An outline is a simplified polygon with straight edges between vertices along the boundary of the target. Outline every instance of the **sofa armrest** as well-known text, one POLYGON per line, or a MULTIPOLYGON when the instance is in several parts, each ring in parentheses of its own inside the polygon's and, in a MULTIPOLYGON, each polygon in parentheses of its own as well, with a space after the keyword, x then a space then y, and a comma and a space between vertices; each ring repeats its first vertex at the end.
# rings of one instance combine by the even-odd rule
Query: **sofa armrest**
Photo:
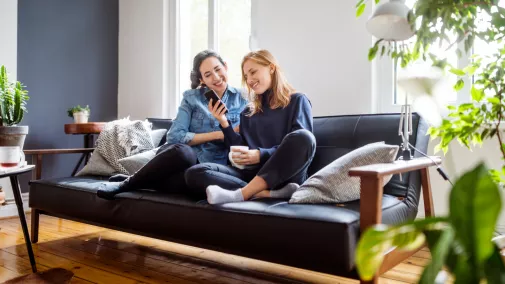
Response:
POLYGON ((407 172, 421 169, 441 164, 441 158, 437 156, 434 157, 426 158, 427 157, 417 158, 408 161, 400 160, 396 161, 392 163, 376 164, 353 168, 349 172, 349 176, 366 177, 381 177, 392 174, 404 173, 407 172))
POLYGON ((383 177, 387 175, 394 174, 403 173, 416 170, 421 170, 422 187, 426 216, 433 216, 433 202, 430 185, 428 167, 435 166, 441 163, 441 157, 431 157, 431 159, 423 157, 405 161, 402 160, 391 163, 369 165, 350 169, 349 174, 351 176, 359 177, 361 181, 360 221, 360 228, 362 232, 371 226, 381 223, 382 219, 382 211, 383 181, 383 177))
MULTIPOLYGON (((424 157, 406 161, 396 161, 392 163, 371 165, 353 168, 349 170, 349 175, 361 178, 360 223, 360 229, 362 233, 368 228, 382 222, 383 177, 392 174, 403 173, 420 169, 425 211, 425 216, 434 216, 434 209, 428 170, 429 167, 438 165, 442 162, 440 157, 431 157, 431 159, 424 157)), ((379 271, 371 281, 362 281, 359 283, 378 283, 379 275, 392 268, 415 253, 415 251, 401 251, 394 249, 387 252, 379 271)))
POLYGON ((23 151, 25 155, 32 155, 32 164, 36 166, 35 171, 33 171, 32 177, 35 181, 41 179, 42 169, 42 159, 43 155, 54 154, 80 154, 84 155, 88 155, 94 151, 94 148, 72 148, 70 149, 32 149, 23 151))

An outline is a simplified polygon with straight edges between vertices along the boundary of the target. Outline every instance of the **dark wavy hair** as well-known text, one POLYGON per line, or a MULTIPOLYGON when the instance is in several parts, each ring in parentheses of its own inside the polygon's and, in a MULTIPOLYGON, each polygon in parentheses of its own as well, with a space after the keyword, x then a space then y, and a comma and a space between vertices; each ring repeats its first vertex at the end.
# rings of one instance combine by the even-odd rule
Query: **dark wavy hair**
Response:
POLYGON ((225 65, 224 61, 218 53, 212 50, 205 50, 200 52, 194 57, 193 64, 193 68, 190 74, 191 86, 192 89, 196 89, 197 87, 201 85, 200 80, 202 79, 202 75, 200 71, 200 67, 203 61, 208 58, 210 57, 214 57, 218 59, 221 63, 221 64, 225 65))

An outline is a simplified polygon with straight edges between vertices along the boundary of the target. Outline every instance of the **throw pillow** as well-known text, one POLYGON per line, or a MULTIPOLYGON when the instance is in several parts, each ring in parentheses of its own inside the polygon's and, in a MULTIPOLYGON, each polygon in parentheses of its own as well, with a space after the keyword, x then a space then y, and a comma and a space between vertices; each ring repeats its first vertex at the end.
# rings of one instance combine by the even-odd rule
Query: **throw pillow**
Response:
POLYGON ((152 130, 150 133, 153 143, 154 147, 162 146, 160 144, 160 143, 165 135, 166 135, 167 131, 166 129, 155 129, 157 130, 152 130))
POLYGON ((84 168, 75 175, 77 176, 92 175, 107 176, 111 176, 117 173, 117 172, 101 155, 97 150, 94 150, 87 164, 83 167, 84 168))
MULTIPOLYGON (((379 163, 390 163, 394 161, 398 153, 399 146, 395 145, 388 145, 381 142, 368 144, 355 150, 337 159, 313 175, 300 186, 300 187, 292 196, 289 203, 338 203, 347 202, 360 199, 360 179, 357 177, 351 177, 348 175, 349 169, 356 167, 379 163)), ((384 185, 389 182, 392 176, 391 175, 383 179, 384 185)))
POLYGON ((142 121, 130 121, 128 118, 107 123, 97 139, 97 146, 96 148, 104 158, 117 172, 124 174, 129 174, 118 161, 120 159, 146 151, 153 149, 155 147, 152 142, 150 124, 142 121))
POLYGON ((157 148, 147 151, 134 155, 124 158, 118 160, 119 163, 126 169, 129 174, 129 175, 133 175, 135 173, 156 156, 156 153, 159 148, 157 148))

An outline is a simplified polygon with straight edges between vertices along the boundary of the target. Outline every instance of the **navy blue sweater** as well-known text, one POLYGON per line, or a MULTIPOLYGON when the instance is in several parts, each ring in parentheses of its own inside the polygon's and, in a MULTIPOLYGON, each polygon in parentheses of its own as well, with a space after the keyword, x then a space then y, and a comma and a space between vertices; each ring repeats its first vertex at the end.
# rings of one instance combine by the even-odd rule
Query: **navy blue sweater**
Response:
POLYGON ((269 105, 269 97, 272 92, 268 91, 262 95, 262 111, 251 116, 247 116, 249 109, 247 108, 240 114, 240 129, 239 133, 234 132, 230 122, 228 128, 222 128, 224 135, 224 141, 226 146, 245 145, 252 149, 259 149, 260 153, 260 163, 263 164, 271 157, 286 135, 293 131, 300 129, 305 129, 312 132, 313 128, 313 120, 310 101, 304 94, 296 93, 291 95, 290 102, 288 106, 284 108, 271 109, 269 105))

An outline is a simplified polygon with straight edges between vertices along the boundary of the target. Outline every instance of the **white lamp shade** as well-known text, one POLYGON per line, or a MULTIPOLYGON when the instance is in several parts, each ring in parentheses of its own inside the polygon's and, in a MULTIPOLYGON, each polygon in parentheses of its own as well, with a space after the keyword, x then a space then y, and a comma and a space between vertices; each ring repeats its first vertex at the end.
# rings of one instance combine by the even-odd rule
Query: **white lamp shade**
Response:
POLYGON ((379 5, 375 10, 367 22, 366 27, 369 32, 376 38, 391 41, 401 41, 406 40, 413 36, 414 32, 411 28, 408 19, 409 8, 405 4, 400 1, 394 1, 393 1, 379 5))
POLYGON ((399 72, 398 79, 398 86, 405 91, 411 100, 415 111, 416 111, 432 125, 439 126, 442 121, 442 117, 446 110, 447 102, 447 95, 452 89, 450 82, 444 74, 442 69, 425 64, 411 66, 399 72))

